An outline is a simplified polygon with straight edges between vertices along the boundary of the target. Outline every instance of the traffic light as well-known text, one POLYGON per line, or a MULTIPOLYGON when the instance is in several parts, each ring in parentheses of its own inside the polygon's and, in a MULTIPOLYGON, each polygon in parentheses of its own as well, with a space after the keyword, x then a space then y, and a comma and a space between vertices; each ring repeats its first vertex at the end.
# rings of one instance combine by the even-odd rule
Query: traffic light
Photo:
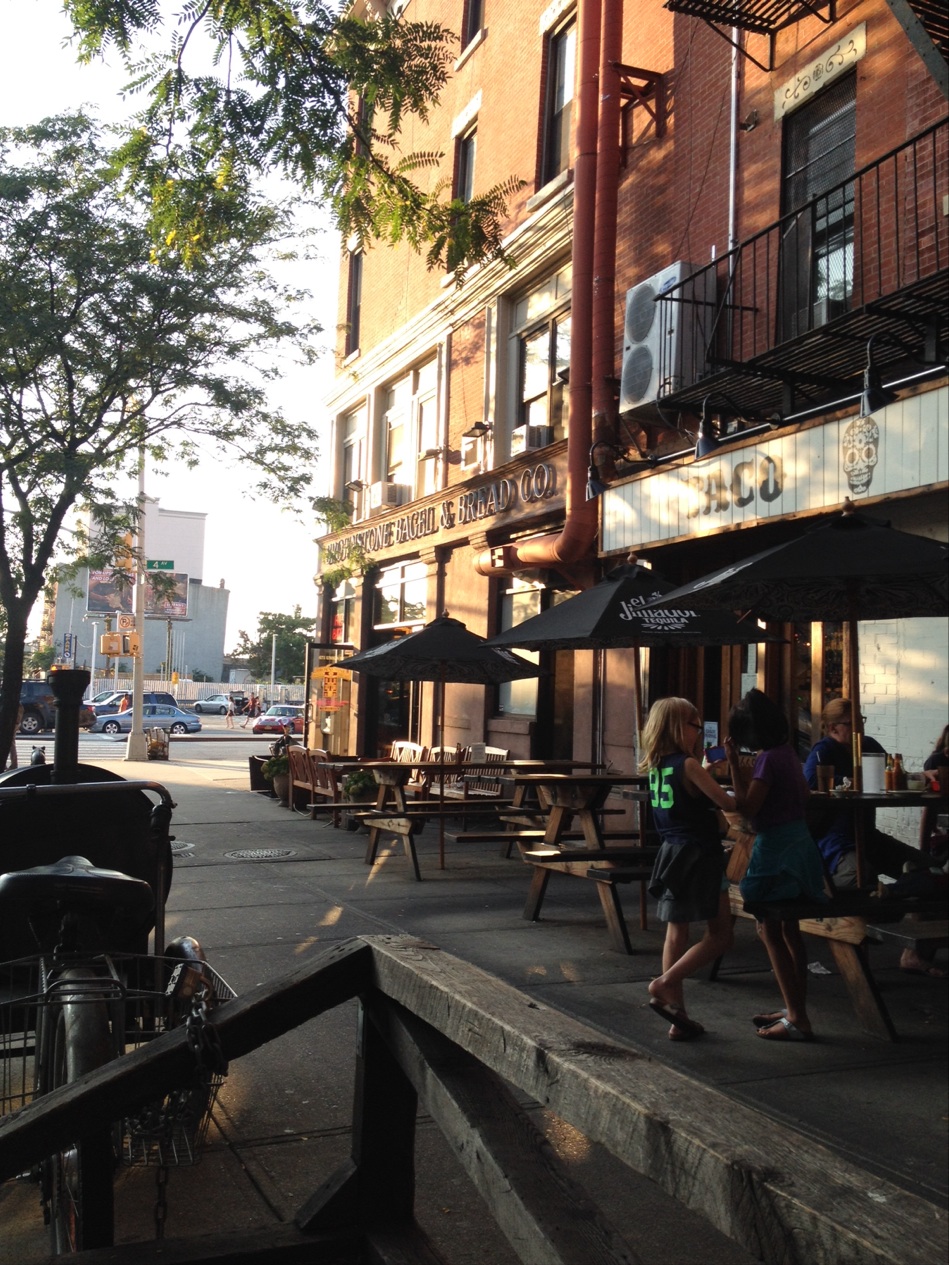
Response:
POLYGON ((141 641, 139 635, 135 632, 124 634, 120 634, 121 644, 121 654, 132 657, 139 657, 141 653, 141 641))
POLYGON ((115 548, 115 569, 132 570, 135 566, 135 559, 133 549, 133 538, 131 532, 127 532, 115 548))
POLYGON ((135 631, 127 633, 108 633, 100 635, 100 653, 104 655, 138 657, 141 653, 141 638, 135 631))

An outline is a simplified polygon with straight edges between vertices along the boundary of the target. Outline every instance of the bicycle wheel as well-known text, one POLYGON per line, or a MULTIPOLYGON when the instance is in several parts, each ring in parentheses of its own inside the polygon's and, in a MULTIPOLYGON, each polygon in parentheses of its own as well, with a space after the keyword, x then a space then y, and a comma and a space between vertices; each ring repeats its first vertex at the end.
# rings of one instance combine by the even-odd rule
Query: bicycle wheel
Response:
MULTIPOLYGON (((71 1145, 51 1155, 45 1163, 45 1189, 49 1199, 52 1248, 55 1254, 71 1253, 90 1248, 113 1246, 113 1183, 115 1157, 112 1122, 103 1126, 95 1125, 71 1145)), ((106 1001, 88 998, 88 993, 74 1000, 64 991, 62 1001, 47 1008, 44 1043, 47 1060, 46 1091, 64 1086, 113 1059, 106 1001)), ((88 990, 88 974, 65 970, 59 980, 85 979, 88 990)))

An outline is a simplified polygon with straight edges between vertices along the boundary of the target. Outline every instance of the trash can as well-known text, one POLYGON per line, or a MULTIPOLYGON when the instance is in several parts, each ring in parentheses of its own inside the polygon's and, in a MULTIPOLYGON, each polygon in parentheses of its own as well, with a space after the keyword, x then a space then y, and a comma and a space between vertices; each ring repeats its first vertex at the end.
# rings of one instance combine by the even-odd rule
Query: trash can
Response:
POLYGON ((251 791, 273 796, 273 785, 263 777, 261 770, 264 763, 268 757, 259 755, 251 755, 249 759, 249 779, 251 791))
POLYGON ((170 743, 168 732, 161 728, 151 728, 146 731, 147 747, 147 759, 152 760, 168 760, 170 743))

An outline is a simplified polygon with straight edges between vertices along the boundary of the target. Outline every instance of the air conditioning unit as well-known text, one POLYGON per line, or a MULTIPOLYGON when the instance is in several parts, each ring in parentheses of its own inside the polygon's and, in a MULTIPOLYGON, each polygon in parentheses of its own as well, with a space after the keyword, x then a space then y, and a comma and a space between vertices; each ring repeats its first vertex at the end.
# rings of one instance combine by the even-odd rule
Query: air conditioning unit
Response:
POLYGON ((409 490, 407 485, 387 482, 376 482, 369 487, 369 504, 370 514, 376 514, 401 505, 408 499, 409 490))
POLYGON ((694 382, 704 366, 706 343, 705 332, 711 328, 715 301, 715 269, 704 270, 693 284, 683 286, 674 302, 660 303, 657 297, 687 280, 700 269, 696 265, 679 260, 627 291, 619 408, 621 413, 659 416, 656 403, 663 396, 694 382))

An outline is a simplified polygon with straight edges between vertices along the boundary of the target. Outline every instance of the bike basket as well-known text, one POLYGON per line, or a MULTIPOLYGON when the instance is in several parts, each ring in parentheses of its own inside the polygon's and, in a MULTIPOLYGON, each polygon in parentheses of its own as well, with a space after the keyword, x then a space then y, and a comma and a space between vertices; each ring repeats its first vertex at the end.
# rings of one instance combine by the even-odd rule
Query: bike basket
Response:
POLYGON ((183 962, 178 958, 135 955, 99 957, 71 965, 66 980, 41 957, 0 964, 0 1115, 7 1115, 27 1105, 37 1094, 38 1053, 43 1047, 43 1032, 50 1031, 57 1009, 87 1004, 103 1005, 116 1058, 144 1046, 166 1031, 186 1025, 195 1059, 194 1072, 189 1081, 140 1106, 121 1122, 123 1135, 121 1161, 129 1165, 160 1164, 175 1166, 195 1164, 208 1128, 211 1110, 224 1076, 223 1061, 216 1055, 213 1022, 215 1008, 236 995, 217 972, 206 963, 183 962))

